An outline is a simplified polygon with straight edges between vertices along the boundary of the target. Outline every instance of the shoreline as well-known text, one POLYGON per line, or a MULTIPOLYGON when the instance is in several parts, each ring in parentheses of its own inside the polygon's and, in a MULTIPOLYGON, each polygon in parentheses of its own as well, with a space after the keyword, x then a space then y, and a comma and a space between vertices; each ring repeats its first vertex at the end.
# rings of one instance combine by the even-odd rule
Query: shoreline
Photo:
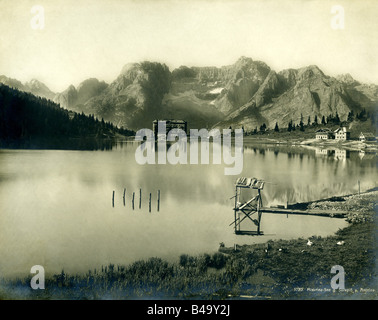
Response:
MULTIPOLYGON (((320 149, 328 150, 341 149, 349 151, 354 151, 372 153, 378 152, 378 141, 361 142, 357 140, 350 140, 342 141, 330 139, 331 140, 317 140, 313 138, 297 137, 269 137, 269 133, 267 136, 257 136, 243 135, 243 146, 254 145, 270 145, 290 147, 301 147, 309 149, 322 148, 320 149)), ((22 145, 14 144, 4 145, 0 146, 0 149, 9 149, 32 150, 34 149, 41 150, 101 150, 101 144, 107 144, 111 150, 111 144, 126 143, 132 142, 137 143, 141 141, 135 141, 135 136, 124 136, 117 134, 111 137, 102 138, 94 137, 74 137, 64 140, 57 139, 53 140, 45 139, 39 140, 35 142, 28 142, 22 145)), ((188 143, 190 143, 189 136, 188 138, 188 143)))
POLYGON ((374 268, 377 247, 374 240, 377 235, 376 216, 377 209, 376 200, 378 192, 376 188, 362 193, 313 201, 306 206, 355 208, 354 212, 350 211, 348 226, 329 236, 323 238, 315 235, 308 239, 272 240, 262 243, 237 246, 237 248, 224 248, 212 254, 206 253, 194 256, 182 254, 177 262, 171 262, 158 258, 137 261, 125 266, 115 266, 111 264, 100 271, 90 270, 85 274, 68 275, 64 273, 46 277, 46 290, 31 290, 29 286, 30 278, 14 280, 0 279, 0 298, 21 299, 101 299, 105 297, 115 299, 142 299, 154 297, 173 299, 318 299, 330 298, 334 299, 377 298, 377 290, 372 285, 376 279, 374 268), (335 292, 329 289, 331 276, 330 269, 335 265, 343 266, 347 275, 346 282, 347 290, 335 292))
POLYGON ((329 140, 317 140, 313 138, 303 138, 295 137, 287 139, 287 138, 266 137, 262 137, 244 136, 243 140, 244 144, 266 144, 282 146, 297 147, 305 147, 310 149, 312 148, 319 147, 323 149, 343 149, 352 151, 378 152, 378 143, 374 141, 375 142, 361 142, 357 140, 352 140, 340 141, 331 139, 329 140))

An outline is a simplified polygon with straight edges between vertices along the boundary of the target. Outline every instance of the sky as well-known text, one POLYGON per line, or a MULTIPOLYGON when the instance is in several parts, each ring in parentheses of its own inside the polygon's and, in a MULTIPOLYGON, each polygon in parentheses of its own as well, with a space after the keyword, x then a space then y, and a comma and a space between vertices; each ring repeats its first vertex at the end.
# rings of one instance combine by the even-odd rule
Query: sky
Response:
POLYGON ((358 81, 378 84, 378 0, 235 0, 123 0, 0 0, 0 74, 25 82, 35 78, 43 82, 54 92, 64 91, 71 84, 76 85, 88 78, 95 77, 109 83, 116 78, 125 64, 147 60, 165 63, 171 70, 182 65, 191 66, 220 66, 233 64, 241 56, 263 61, 277 72, 289 68, 298 68, 315 64, 331 77, 348 72, 358 81), (36 17, 39 12, 31 11, 36 4, 44 10, 44 23, 42 29, 35 29, 36 22, 41 23, 36 17), (331 12, 336 4, 344 10, 344 28, 334 28, 341 25, 341 10, 331 12))

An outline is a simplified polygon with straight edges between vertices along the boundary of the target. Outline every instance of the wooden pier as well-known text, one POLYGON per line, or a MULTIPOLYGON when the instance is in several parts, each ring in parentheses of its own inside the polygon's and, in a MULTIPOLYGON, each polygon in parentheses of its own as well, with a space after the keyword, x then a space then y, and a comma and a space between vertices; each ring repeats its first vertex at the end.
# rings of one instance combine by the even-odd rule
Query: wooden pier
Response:
POLYGON ((343 218, 347 215, 347 211, 334 210, 312 209, 303 210, 293 209, 273 208, 263 207, 262 209, 261 207, 261 212, 266 213, 293 215, 321 216, 324 217, 343 218))
POLYGON ((234 230, 235 234, 259 235, 263 234, 260 229, 262 211, 261 209, 263 206, 262 202, 261 191, 264 186, 264 181, 253 178, 249 178, 241 177, 236 181, 235 186, 235 194, 234 217, 234 221, 230 225, 234 225, 234 230), (256 195, 247 201, 243 203, 240 202, 241 198, 241 189, 248 189, 257 190, 257 195, 256 195), (257 230, 241 230, 241 223, 247 218, 254 223, 253 224, 257 227, 257 230), (251 217, 256 214, 255 218, 251 217))
POLYGON ((235 234, 240 235, 262 235, 263 233, 260 228, 262 213, 278 214, 293 215, 318 216, 321 217, 345 218, 348 213, 347 211, 316 209, 306 209, 302 210, 298 209, 274 207, 263 207, 262 198, 261 194, 264 187, 265 181, 254 178, 239 177, 235 184, 235 202, 233 210, 234 212, 234 221, 229 226, 233 225, 235 234), (241 190, 248 189, 256 190, 257 194, 245 202, 241 202, 241 190), (241 229, 242 222, 248 218, 257 228, 257 230, 251 230, 241 229))

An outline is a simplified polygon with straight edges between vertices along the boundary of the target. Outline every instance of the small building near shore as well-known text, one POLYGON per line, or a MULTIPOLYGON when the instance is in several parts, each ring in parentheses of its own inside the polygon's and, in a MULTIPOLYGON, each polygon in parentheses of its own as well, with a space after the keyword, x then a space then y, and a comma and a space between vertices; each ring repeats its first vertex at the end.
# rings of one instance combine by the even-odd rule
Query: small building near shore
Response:
POLYGON ((350 132, 346 130, 348 129, 345 127, 340 127, 334 131, 335 135, 335 140, 345 141, 350 139, 350 132))
POLYGON ((316 140, 326 140, 334 138, 332 132, 328 129, 318 129, 316 132, 315 136, 316 140))
POLYGON ((359 141, 363 142, 368 141, 374 141, 376 140, 375 136, 371 133, 363 133, 361 132, 359 136, 359 141))

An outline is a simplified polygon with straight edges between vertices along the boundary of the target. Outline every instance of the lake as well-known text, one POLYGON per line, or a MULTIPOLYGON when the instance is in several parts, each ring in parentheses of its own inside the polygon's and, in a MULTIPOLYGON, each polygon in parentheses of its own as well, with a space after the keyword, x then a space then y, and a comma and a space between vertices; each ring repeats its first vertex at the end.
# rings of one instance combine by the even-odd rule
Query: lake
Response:
POLYGON ((14 150, 0 150, 0 274, 4 276, 27 275, 33 265, 43 265, 47 273, 59 272, 63 269, 69 273, 82 272, 109 264, 127 264, 137 260, 156 256, 171 260, 177 259, 181 253, 195 254, 216 252, 221 241, 227 246, 267 241, 269 239, 287 239, 303 237, 305 242, 312 235, 327 236, 348 225, 343 219, 315 217, 263 214, 261 226, 264 236, 236 236, 229 225, 233 220, 234 183, 238 176, 256 177, 267 181, 262 194, 264 206, 283 205, 358 192, 358 180, 362 191, 377 185, 376 156, 341 150, 325 150, 257 145, 245 145, 243 172, 237 176, 224 176, 224 165, 138 165, 135 160, 136 142, 118 143, 112 150, 102 151, 14 150), (160 211, 157 211, 157 193, 160 189, 160 211), (141 210, 139 208, 139 194, 141 188, 142 192, 141 210), (135 192, 135 208, 132 210, 132 196, 135 192), (151 192, 151 212, 149 212, 149 196, 151 192), (126 188, 125 206, 123 202, 124 188, 126 188), (113 189, 115 193, 113 208, 112 203, 113 189))

